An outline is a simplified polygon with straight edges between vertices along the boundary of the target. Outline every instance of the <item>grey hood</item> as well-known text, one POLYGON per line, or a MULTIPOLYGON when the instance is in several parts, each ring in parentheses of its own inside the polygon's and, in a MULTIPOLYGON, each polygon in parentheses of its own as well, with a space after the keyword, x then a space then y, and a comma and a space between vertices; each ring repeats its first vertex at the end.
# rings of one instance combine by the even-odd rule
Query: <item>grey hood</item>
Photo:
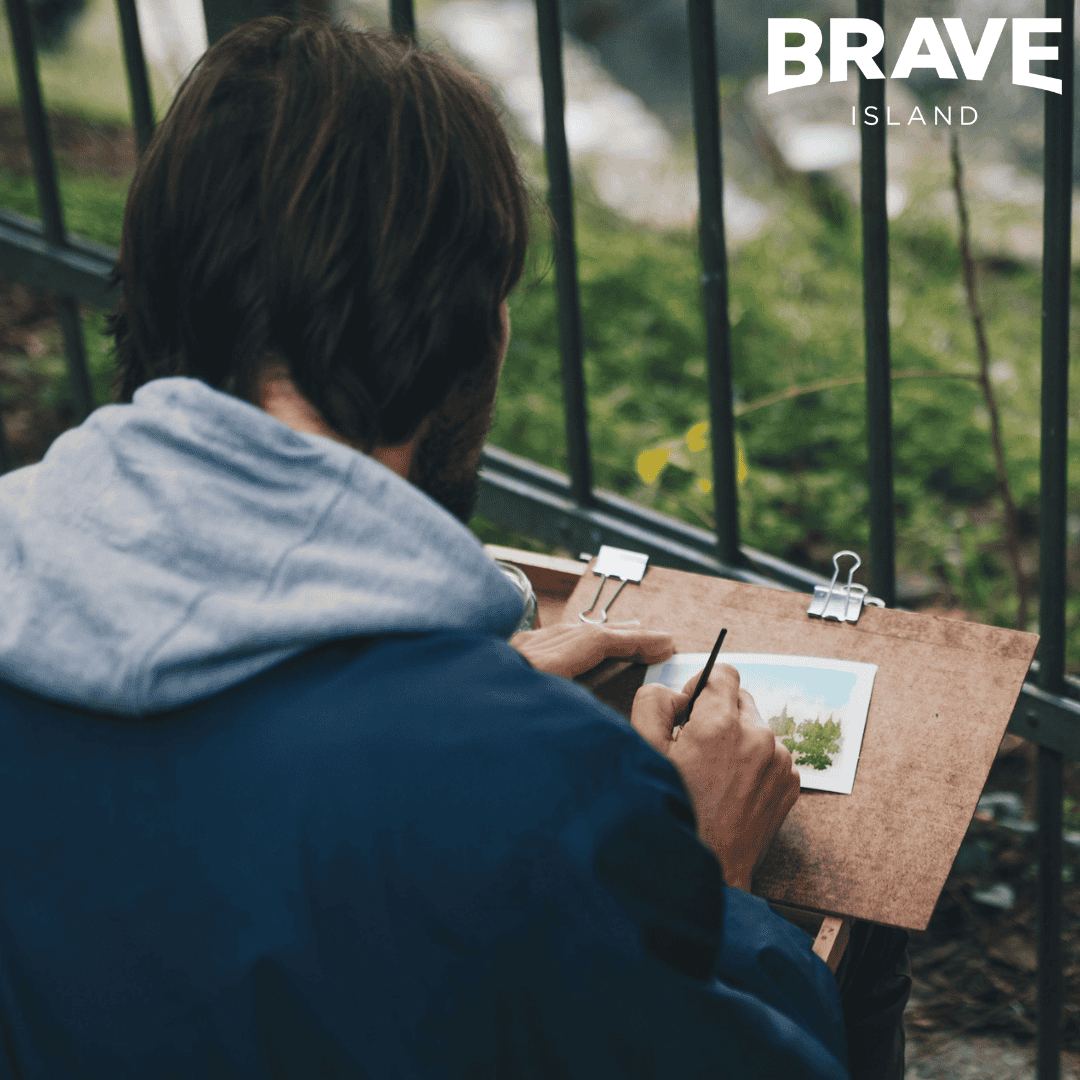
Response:
POLYGON ((178 707, 237 684, 305 649, 334 638, 456 628, 510 635, 522 613, 521 598, 472 533, 421 491, 374 460, 330 439, 294 431, 258 408, 189 378, 153 380, 135 393, 133 404, 104 406, 55 441, 41 462, 0 477, 0 678, 46 698, 134 717, 178 707))

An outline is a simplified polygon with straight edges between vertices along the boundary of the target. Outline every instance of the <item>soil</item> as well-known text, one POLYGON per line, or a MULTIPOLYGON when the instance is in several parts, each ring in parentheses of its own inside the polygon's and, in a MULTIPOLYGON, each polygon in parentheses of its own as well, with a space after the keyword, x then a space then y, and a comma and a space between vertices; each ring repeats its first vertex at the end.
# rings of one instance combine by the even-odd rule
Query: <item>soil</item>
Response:
MULTIPOLYGON (((30 292, 20 284, 0 275, 0 437, 0 456, 10 468, 29 464, 41 457, 54 439, 74 423, 75 415, 70 403, 54 401, 48 392, 49 378, 34 361, 47 354, 47 341, 60 333, 49 297, 30 292)), ((50 118, 52 149, 58 171, 126 178, 132 174, 137 160, 133 128, 92 122, 68 115, 52 114, 50 118)), ((32 160, 20 110, 12 105, 0 106, 0 171, 24 178, 33 175, 32 160)))
MULTIPOLYGON (((1035 834, 984 814, 976 816, 926 932, 912 932, 910 947, 915 989, 904 1021, 909 1034, 909 1077, 952 1076, 1027 1076, 1036 1024, 1035 971, 1035 895, 1037 866, 1035 834), (995 908, 975 900, 972 895, 995 884, 1010 885, 1016 900, 1010 909, 995 908)), ((20 466, 39 459, 53 439, 73 423, 72 410, 62 404, 48 404, 47 380, 33 362, 45 352, 44 339, 58 329, 49 301, 0 276, 0 410, 13 465, 20 466)), ((70 117, 51 117, 55 157, 60 168, 119 177, 130 175, 136 161, 132 129, 90 123, 70 117)), ((1065 844, 1065 866, 1072 879, 1065 884, 1062 950, 1065 975, 1065 1018, 1066 1076, 1080 1064, 1080 846, 1065 844)), ((985 789, 1021 794, 1029 820, 1033 806, 1033 752, 1023 741, 1007 735, 985 789)), ((29 176, 32 168, 18 109, 0 107, 0 170, 29 176)), ((1066 764, 1066 791, 1080 804, 1080 767, 1066 764)))
MULTIPOLYGON (((92 122, 68 115, 52 113, 49 117, 53 151, 58 170, 123 178, 131 175, 137 161, 133 128, 92 122)), ((32 160, 20 109, 11 104, 0 106, 0 171, 7 171, 18 176, 32 176, 32 160)))

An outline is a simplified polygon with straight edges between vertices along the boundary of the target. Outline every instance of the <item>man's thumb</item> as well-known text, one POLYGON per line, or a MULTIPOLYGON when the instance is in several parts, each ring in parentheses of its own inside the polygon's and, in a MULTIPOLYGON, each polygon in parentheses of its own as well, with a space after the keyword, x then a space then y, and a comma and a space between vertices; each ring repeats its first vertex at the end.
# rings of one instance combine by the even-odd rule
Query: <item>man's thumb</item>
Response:
POLYGON ((636 694, 631 711, 631 725, 654 748, 665 754, 671 741, 672 731, 676 713, 687 705, 690 696, 673 691, 659 683, 643 685, 636 694))

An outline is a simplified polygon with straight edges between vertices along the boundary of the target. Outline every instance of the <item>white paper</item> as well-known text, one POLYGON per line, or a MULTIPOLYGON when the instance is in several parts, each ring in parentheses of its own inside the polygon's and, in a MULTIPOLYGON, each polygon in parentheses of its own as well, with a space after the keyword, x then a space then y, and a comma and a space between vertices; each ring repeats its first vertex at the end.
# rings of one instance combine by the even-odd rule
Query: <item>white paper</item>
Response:
MULTIPOLYGON (((759 722, 790 741, 803 788, 850 794, 854 783, 877 665, 816 657, 753 653, 721 653, 717 662, 731 665, 739 672, 741 686, 751 694, 760 713, 759 722)), ((708 653, 681 653, 662 664, 650 665, 644 683, 661 683, 677 691, 705 667, 708 653)))

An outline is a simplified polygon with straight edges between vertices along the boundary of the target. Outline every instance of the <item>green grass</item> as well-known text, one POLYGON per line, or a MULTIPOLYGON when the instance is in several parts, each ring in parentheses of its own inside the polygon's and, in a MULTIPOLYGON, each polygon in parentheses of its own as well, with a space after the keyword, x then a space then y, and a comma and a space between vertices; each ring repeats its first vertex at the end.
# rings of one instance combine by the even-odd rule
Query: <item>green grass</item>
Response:
MULTIPOLYGON (((71 47, 58 54, 39 53, 38 71, 43 97, 48 108, 66 112, 99 122, 131 124, 132 117, 126 72, 123 60, 116 6, 109 0, 90 0, 71 39, 71 47)), ((6 20, 0 20, 0 103, 18 103, 17 82, 13 52, 6 20)), ((169 75, 148 63, 152 100, 157 117, 165 114, 175 88, 169 75)))
MULTIPOLYGON (((83 176, 60 172, 58 179, 65 222, 68 231, 115 248, 119 243, 127 191, 127 182, 96 176, 83 176)), ((83 321, 84 339, 96 400, 105 401, 110 398, 113 372, 110 355, 111 339, 107 336, 103 312, 89 311, 83 321)), ((58 329, 45 336, 46 354, 34 361, 36 367, 46 375, 46 388, 38 403, 43 409, 50 409, 71 398, 61 333, 58 329)), ((40 217, 33 179, 0 172, 0 205, 35 218, 40 217)))
MULTIPOLYGON (((703 325, 698 304, 698 268, 695 237, 620 228, 584 194, 578 213, 581 291, 592 438, 598 484, 698 524, 711 522, 711 497, 698 490, 696 474, 671 465, 649 486, 635 472, 636 455, 658 440, 675 437, 708 418, 703 325)), ((987 622, 1015 625, 1015 587, 1005 557, 985 403, 974 382, 928 378, 893 383, 898 563, 902 572, 930 575, 945 596, 987 622)), ((729 262, 736 407, 745 407, 788 387, 862 373, 861 257, 856 227, 832 228, 797 201, 785 216, 729 262)), ((774 554, 824 567, 832 550, 868 547, 864 385, 859 383, 799 397, 747 413, 736 425, 750 470, 739 491, 743 540, 774 554)), ((894 371, 975 372, 978 361, 961 283, 956 239, 943 228, 901 218, 891 226, 892 359, 894 371)), ((1040 276, 1035 267, 1008 266, 981 270, 980 284, 1005 439, 1009 473, 1028 547, 1033 549, 1038 487, 1040 276)), ((514 331, 492 441, 510 450, 565 469, 553 275, 518 291, 511 305, 514 331)), ((1080 603, 1071 610, 1070 665, 1080 663, 1080 603)), ((1077 478, 1076 448, 1070 450, 1070 475, 1077 478)), ((1074 510, 1079 496, 1075 479, 1068 500, 1074 510)))
MULTIPOLYGON (((58 180, 66 228, 70 232, 115 248, 119 245, 127 190, 127 182, 102 177, 73 175, 60 172, 58 180)), ((41 217, 33 177, 18 177, 0 170, 0 206, 37 218, 41 217)))

